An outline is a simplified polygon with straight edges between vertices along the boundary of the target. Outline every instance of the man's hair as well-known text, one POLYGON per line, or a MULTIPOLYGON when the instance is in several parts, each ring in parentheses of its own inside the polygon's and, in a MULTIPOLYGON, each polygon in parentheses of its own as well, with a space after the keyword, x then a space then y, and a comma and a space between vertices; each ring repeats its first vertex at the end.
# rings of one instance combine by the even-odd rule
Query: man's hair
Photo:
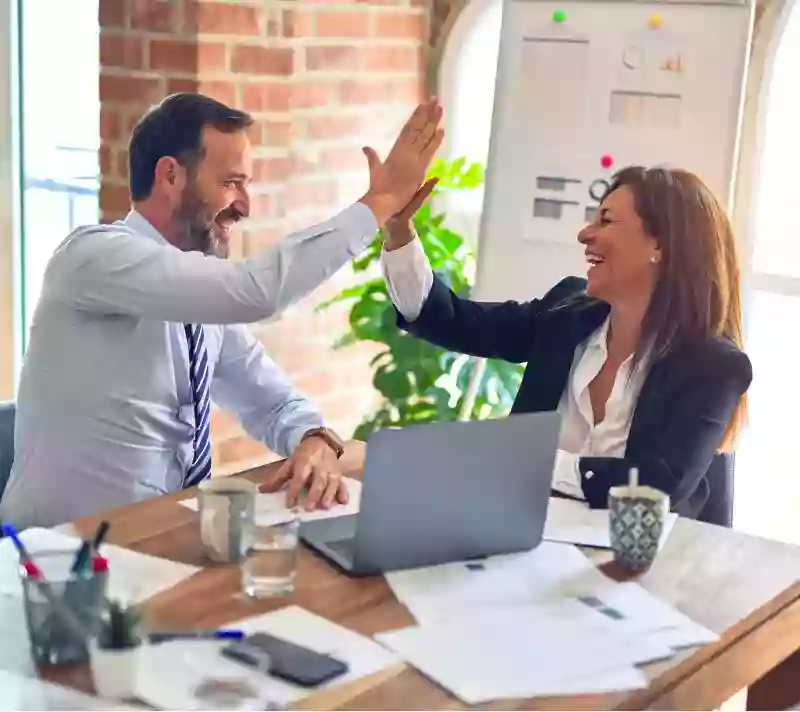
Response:
POLYGON ((129 184, 132 201, 139 201, 148 198, 154 185, 156 164, 163 157, 172 156, 182 165, 191 169, 198 165, 203 156, 202 133, 206 125, 227 134, 245 130, 251 126, 253 121, 249 114, 229 107, 211 98, 195 93, 179 93, 171 95, 147 112, 134 127, 129 144, 129 184))

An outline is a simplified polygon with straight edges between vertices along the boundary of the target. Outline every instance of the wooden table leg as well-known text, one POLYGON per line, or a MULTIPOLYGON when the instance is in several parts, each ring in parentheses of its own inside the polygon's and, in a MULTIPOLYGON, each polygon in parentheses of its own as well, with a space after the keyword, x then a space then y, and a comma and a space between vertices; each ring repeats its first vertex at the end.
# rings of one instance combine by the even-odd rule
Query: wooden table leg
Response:
POLYGON ((749 688, 747 703, 747 710, 785 710, 797 707, 800 703, 800 649, 771 671, 761 678, 749 688))

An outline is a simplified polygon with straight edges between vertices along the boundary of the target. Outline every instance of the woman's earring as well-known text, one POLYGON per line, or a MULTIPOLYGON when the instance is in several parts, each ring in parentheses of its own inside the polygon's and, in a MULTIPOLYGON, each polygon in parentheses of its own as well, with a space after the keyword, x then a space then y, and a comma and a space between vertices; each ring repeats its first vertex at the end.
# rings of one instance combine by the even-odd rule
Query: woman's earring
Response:
POLYGON ((651 255, 650 262, 653 264, 657 264, 658 260, 657 256, 653 255, 652 257, 651 255))

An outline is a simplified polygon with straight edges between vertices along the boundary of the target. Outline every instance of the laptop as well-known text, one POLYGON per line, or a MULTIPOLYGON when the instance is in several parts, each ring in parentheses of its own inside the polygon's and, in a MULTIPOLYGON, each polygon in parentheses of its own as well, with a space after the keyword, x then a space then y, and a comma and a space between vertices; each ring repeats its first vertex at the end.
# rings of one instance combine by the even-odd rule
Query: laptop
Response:
POLYGON ((556 412, 511 415, 502 419, 428 424, 376 431, 368 440, 359 514, 304 522, 299 535, 308 546, 350 575, 367 575, 533 549, 541 543, 551 486, 561 420, 556 412))

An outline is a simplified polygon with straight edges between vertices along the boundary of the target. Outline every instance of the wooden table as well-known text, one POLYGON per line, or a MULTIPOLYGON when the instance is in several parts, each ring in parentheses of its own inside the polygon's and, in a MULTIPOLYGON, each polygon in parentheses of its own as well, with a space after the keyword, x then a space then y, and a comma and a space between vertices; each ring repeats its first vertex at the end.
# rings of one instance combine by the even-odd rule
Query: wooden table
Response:
MULTIPOLYGON (((723 637, 718 643, 682 653, 672 662, 648 666, 649 688, 633 693, 509 701, 485 707, 546 709, 715 709, 749 686, 800 648, 800 548, 686 520, 677 522, 655 566, 639 580, 645 588, 723 637)), ((350 579, 304 548, 299 556, 297 589, 293 596, 273 601, 249 601, 240 593, 238 567, 207 564, 201 549, 196 513, 176 503, 195 494, 181 492, 75 522, 70 528, 81 535, 89 535, 103 517, 113 522, 108 541, 140 552, 205 567, 201 573, 150 600, 145 608, 148 622, 171 629, 219 626, 293 603, 366 635, 414 623, 406 609, 396 601, 383 577, 350 579)), ((401 664, 374 677, 310 696, 299 704, 303 709, 461 709, 460 702, 414 669, 401 664)), ((44 670, 45 676, 81 689, 92 690, 86 669, 44 670)), ((276 464, 246 473, 248 478, 259 482, 276 464)), ((609 561, 608 552, 592 553, 599 566, 609 561)))

